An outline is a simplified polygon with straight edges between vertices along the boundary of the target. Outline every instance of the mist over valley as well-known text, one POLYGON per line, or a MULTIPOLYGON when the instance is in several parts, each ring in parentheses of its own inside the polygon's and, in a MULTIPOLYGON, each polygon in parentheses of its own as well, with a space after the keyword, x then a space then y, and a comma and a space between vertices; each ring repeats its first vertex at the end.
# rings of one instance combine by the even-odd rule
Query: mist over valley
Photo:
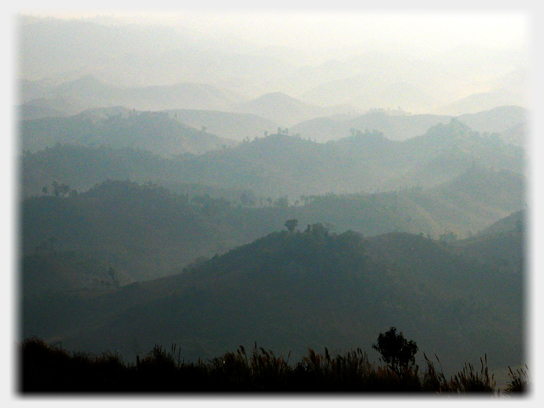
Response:
MULTIPOLYGON (((279 32, 263 42, 268 29, 259 13, 253 15, 263 31, 251 36, 251 24, 228 15, 209 31, 196 13, 178 14, 161 22, 147 18, 105 16, 65 18, 30 13, 18 16, 17 128, 19 235, 19 342, 32 337, 88 354, 114 351, 136 365, 155 345, 175 346, 183 361, 209 361, 241 346, 249 349, 255 344, 293 361, 303 359, 309 350, 340 353, 362 348, 374 364, 385 363, 371 343, 389 328, 396 327, 420 347, 415 362, 423 366, 425 356, 439 356, 444 375, 449 378, 469 363, 476 365, 485 354, 490 370, 497 373, 526 364, 526 268, 529 160, 535 159, 529 148, 530 108, 527 102, 527 44, 515 36, 505 44, 476 43, 410 44, 412 33, 406 29, 406 40, 392 39, 384 19, 383 36, 367 31, 349 42, 333 43, 334 29, 303 16, 290 44, 279 32), (305 46, 304 28, 328 27, 331 38, 305 46), (236 29, 228 23, 241 21, 236 29)), ((283 28, 296 14, 276 20, 283 28)), ((335 16, 318 21, 327 25, 337 21, 335 16)), ((436 23, 430 15, 422 32, 436 23)), ((486 15, 480 29, 495 21, 486 15)))

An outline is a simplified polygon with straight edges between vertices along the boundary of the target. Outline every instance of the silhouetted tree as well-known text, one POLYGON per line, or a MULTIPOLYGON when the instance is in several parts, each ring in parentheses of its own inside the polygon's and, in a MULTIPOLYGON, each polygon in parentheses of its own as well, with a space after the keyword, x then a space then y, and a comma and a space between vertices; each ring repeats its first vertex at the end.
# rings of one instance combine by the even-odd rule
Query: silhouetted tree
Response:
POLYGON ((240 201, 242 205, 246 206, 249 205, 253 205, 253 202, 247 194, 247 193, 244 192, 240 197, 240 201))
POLYGON ((298 224, 298 220, 296 219, 289 219, 284 224, 290 233, 293 233, 295 229, 298 224))
POLYGON ((62 196, 68 195, 71 189, 69 185, 65 183, 60 184, 56 181, 53 181, 51 185, 52 185, 53 191, 52 189, 53 193, 56 197, 63 195, 62 196))
POLYGON ((274 203, 275 206, 285 208, 289 206, 288 196, 283 196, 281 197, 279 197, 274 203))
POLYGON ((110 277, 114 287, 119 289, 120 283, 117 276, 116 270, 112 267, 111 266, 108 270, 108 276, 110 277))
POLYGON ((453 242, 457 240, 457 234, 451 231, 449 231, 443 234, 440 234, 439 239, 440 242, 453 242))
POLYGON ((373 344, 371 347, 380 353, 383 361, 402 379, 405 371, 415 364, 415 357, 414 357, 418 350, 417 344, 413 340, 408 341, 400 331, 397 335, 397 330, 395 327, 391 327, 386 333, 380 333, 377 340, 377 344, 373 344))
POLYGON ((54 196, 58 197, 60 194, 59 185, 57 181, 53 181, 51 185, 52 185, 53 189, 52 191, 54 196))

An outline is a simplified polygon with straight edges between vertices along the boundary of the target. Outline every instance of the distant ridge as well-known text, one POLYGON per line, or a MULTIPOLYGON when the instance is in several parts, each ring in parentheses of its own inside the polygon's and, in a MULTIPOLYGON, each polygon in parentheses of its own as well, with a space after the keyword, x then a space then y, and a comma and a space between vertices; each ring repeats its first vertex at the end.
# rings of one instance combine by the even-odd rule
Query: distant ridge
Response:
POLYGON ((281 92, 276 92, 263 95, 251 101, 232 106, 232 110, 237 112, 254 114, 271 120, 277 123, 282 127, 290 127, 302 121, 318 117, 335 114, 346 113, 355 108, 346 105, 342 105, 327 107, 323 107, 316 105, 308 104, 281 92))
MULTIPOLYGON (((381 131, 384 136, 392 140, 406 140, 423 134, 431 127, 441 123, 446 125, 455 116, 447 115, 423 114, 410 115, 404 114, 390 114, 385 111, 374 111, 366 113, 355 118, 323 117, 313 119, 299 123, 291 128, 292 132, 299 133, 304 137, 309 137, 318 141, 336 140, 349 135, 352 129, 364 131, 364 129, 381 131)), ((475 113, 461 115, 456 117, 459 121, 464 123, 475 131, 493 133, 493 132, 506 133, 514 127, 525 125, 528 121, 528 110, 519 106, 500 106, 492 109, 475 113)))
POLYGON ((529 121, 529 110, 520 106, 499 106, 494 108, 470 114, 465 114, 457 116, 458 120, 464 123, 472 129, 479 132, 499 133, 503 133, 516 126, 523 125, 527 125, 529 121))
MULTIPOLYGON (((49 101, 60 98, 71 99, 82 106, 81 110, 99 107, 124 106, 131 109, 156 111, 170 109, 209 109, 226 110, 234 103, 238 103, 245 99, 231 91, 219 88, 209 84, 185 82, 173 85, 134 87, 125 87, 109 85, 90 75, 86 75, 75 80, 46 88, 41 89, 42 100, 49 101)), ((22 94, 22 99, 28 103, 32 103, 25 94, 31 95, 31 87, 27 85, 27 92, 22 94)))
POLYGON ((488 227, 479 232, 478 235, 484 235, 502 233, 509 233, 515 231, 524 231, 526 226, 527 210, 523 209, 513 213, 507 217, 500 220, 494 223, 488 227))
POLYGON ((276 122, 270 120, 258 115, 249 113, 239 113, 211 110, 177 109, 168 111, 169 116, 180 122, 198 129, 204 128, 209 132, 217 135, 223 137, 238 141, 248 138, 253 139, 256 137, 262 137, 265 133, 272 134, 276 132, 279 126, 276 122))
MULTIPOLYGON (((57 141, 83 144, 108 142, 114 147, 131 146, 149 150, 172 157, 161 166, 162 179, 167 177, 173 182, 196 183, 231 189, 249 189, 265 198, 286 195, 293 197, 310 194, 367 192, 397 190, 414 186, 431 187, 454 178, 475 162, 484 167, 491 167, 524 174, 524 155, 521 147, 502 143, 500 139, 475 132, 454 118, 447 125, 439 124, 431 128, 423 135, 401 142, 388 140, 379 132, 356 132, 351 136, 329 143, 318 143, 301 137, 280 133, 243 141, 228 149, 228 140, 198 129, 186 127, 164 112, 145 112, 129 118, 113 117, 108 119, 84 120, 74 118, 50 118, 33 121, 25 121, 22 125, 24 149, 38 149, 45 136, 49 147, 57 141), (171 156, 185 151, 205 154, 171 156), (62 139, 58 135, 62 129, 62 139)), ((29 182, 36 177, 54 177, 52 170, 37 170, 45 164, 35 160, 45 154, 60 154, 61 146, 46 152, 39 152, 26 158, 31 170, 25 180, 29 182)), ((94 171, 87 176, 96 179, 101 172, 94 171)))
POLYGON ((65 117, 52 117, 23 121, 21 125, 22 147, 27 150, 36 151, 58 143, 62 143, 91 146, 104 144, 119 148, 128 147, 151 151, 157 154, 169 156, 184 153, 200 154, 206 151, 217 149, 236 144, 232 140, 219 137, 202 129, 197 129, 183 124, 169 116, 167 112, 154 112, 130 110, 124 107, 111 107, 90 109, 73 116, 65 117))
POLYGON ((474 114, 483 110, 490 110, 505 105, 513 105, 526 106, 527 102, 526 97, 517 93, 505 90, 497 90, 472 94, 464 98, 435 110, 438 113, 454 115, 460 115, 470 113, 474 114))

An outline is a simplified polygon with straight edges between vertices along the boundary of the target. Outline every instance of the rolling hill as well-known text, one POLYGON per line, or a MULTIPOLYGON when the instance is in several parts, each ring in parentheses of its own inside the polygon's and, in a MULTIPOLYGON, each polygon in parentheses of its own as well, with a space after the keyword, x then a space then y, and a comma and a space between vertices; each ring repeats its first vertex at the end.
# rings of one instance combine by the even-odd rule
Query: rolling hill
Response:
POLYGON ((470 114, 463 114, 456 117, 459 121, 464 123, 472 129, 479 132, 498 133, 502 133, 515 126, 522 124, 527 125, 529 121, 529 112, 527 109, 520 106, 499 106, 499 107, 470 114))
POLYGON ((184 153, 200 154, 206 151, 234 145, 234 141, 182 124, 166 112, 146 112, 131 110, 121 107, 89 109, 77 115, 66 117, 50 117, 39 119, 22 121, 20 128, 22 149, 32 151, 40 150, 58 143, 89 146, 106 145, 115 148, 134 148, 142 150, 147 150, 159 155, 168 156, 184 153))
MULTIPOLYGON (((80 110, 101 107, 123 106, 132 109, 157 111, 171 109, 199 109, 222 110, 228 109, 232 104, 247 100, 229 90, 219 88, 208 84, 192 82, 179 82, 175 84, 134 87, 126 87, 108 84, 91 75, 86 75, 74 80, 56 85, 54 84, 41 91, 40 106, 54 108, 59 104, 58 99, 70 100, 81 106, 80 110)), ((32 105, 37 103, 36 99, 32 99, 23 92, 31 93, 28 85, 23 91, 21 98, 23 103, 32 105)))
POLYGON ((337 104, 336 106, 325 107, 305 103, 282 92, 267 93, 250 101, 234 105, 229 109, 235 112, 249 114, 253 114, 280 124, 280 127, 289 127, 306 120, 318 117, 343 113, 347 113, 355 108, 349 106, 337 104))
MULTIPOLYGON (((184 359, 210 358, 243 345, 250 347, 253 343, 282 355, 292 352, 292 358, 297 359, 310 347, 319 350, 328 347, 335 352, 361 347, 366 348, 375 340, 377 333, 393 325, 402 329, 408 338, 416 339, 421 350, 429 356, 439 354, 446 375, 467 361, 475 361, 486 352, 491 367, 519 364, 522 358, 523 334, 517 303, 496 307, 496 286, 483 284, 478 274, 483 269, 473 257, 457 258, 449 247, 420 236, 398 234, 367 239, 351 232, 332 234, 319 223, 307 227, 304 232, 276 232, 170 277, 111 290, 36 297, 25 302, 22 336, 36 335, 45 339, 61 341, 65 348, 95 352, 113 348, 125 356, 141 353, 156 344, 176 344, 184 359), (401 250, 411 249, 411 257, 397 262, 381 254, 397 256, 401 250), (478 293, 457 291, 460 284, 480 289, 478 293), (427 262, 425 271, 412 267, 427 262), (444 283, 458 282, 454 288, 444 283), (511 308, 507 315, 504 308, 511 308)), ((487 279, 499 279, 494 270, 488 270, 487 279)))
POLYGON ((460 115, 470 113, 476 113, 485 110, 489 110, 506 105, 514 105, 526 107, 527 105, 527 97, 523 94, 501 89, 499 90, 491 90, 488 92, 481 92, 472 94, 438 109, 435 110, 439 113, 454 115, 460 115))
POLYGON ((201 204, 190 204, 188 196, 173 194, 163 188, 150 184, 140 185, 127 181, 114 181, 110 180, 94 187, 87 192, 66 197, 50 195, 31 198, 24 202, 22 208, 22 253, 29 256, 42 255, 49 258, 56 252, 72 252, 93 258, 97 263, 116 269, 124 278, 121 284, 172 274, 172 269, 191 262, 200 257, 224 251, 238 243, 235 232, 228 236, 222 230, 223 224, 214 219, 227 210, 231 203, 223 199, 202 198, 201 204), (53 248, 46 244, 52 240, 56 243, 53 248))
MULTIPOLYGON (((310 137, 318 141, 338 140, 350 134, 351 129, 363 131, 367 129, 381 132, 390 140, 401 141, 425 134, 428 129, 439 124, 448 124, 454 116, 429 114, 398 115, 385 111, 375 110, 356 117, 321 117, 299 123, 291 128, 292 133, 298 133, 303 137, 310 137)), ((480 112, 460 115, 455 118, 468 126, 473 130, 482 133, 500 133, 504 140, 509 142, 517 138, 509 136, 509 132, 522 126, 527 126, 528 120, 528 111, 524 108, 517 106, 503 106, 480 112)))
POLYGON ((264 133, 272 134, 278 130, 279 125, 275 122, 254 114, 244 114, 229 112, 206 110, 196 110, 185 109, 179 110, 168 111, 168 115, 182 123, 198 129, 206 128, 206 131, 221 137, 237 141, 241 141, 244 139, 253 139, 256 137, 261 137, 264 133))
MULTIPOLYGON (((206 184, 228 185, 234 187, 246 186, 259 195, 272 196, 287 195, 291 197, 312 194, 384 191, 414 186, 431 187, 453 178, 466 169, 463 165, 475 161, 483 166, 523 173, 523 149, 503 144, 498 137, 480 135, 458 121, 453 121, 445 125, 438 125, 428 130, 425 135, 402 142, 394 142, 375 132, 356 133, 352 136, 333 142, 323 144, 281 134, 258 139, 221 152, 209 152, 198 157, 179 158, 179 175, 191 174, 191 181, 206 184), (449 168, 457 171, 448 173, 448 165, 439 173, 433 168, 425 168, 431 162, 441 158, 455 161, 449 168), (453 156, 447 152, 457 152, 453 156)), ((439 163, 437 167, 448 163, 439 163)))
MULTIPOLYGON (((455 178, 474 162, 482 166, 524 174, 525 170, 523 148, 502 142, 495 134, 488 135, 475 132, 457 120, 453 119, 450 123, 430 128, 425 134, 402 142, 391 141, 378 132, 359 132, 335 142, 319 143, 283 133, 244 141, 234 147, 208 151, 202 154, 185 154, 165 159, 142 150, 119 149, 60 145, 34 153, 26 152, 23 158, 23 183, 25 194, 35 194, 54 181, 67 183, 77 190, 84 190, 106 179, 130 178, 136 181, 166 182, 170 185, 177 183, 196 183, 214 187, 241 190, 252 190, 254 194, 265 198, 287 196, 294 202, 302 195, 339 194, 396 190, 416 186, 428 188, 455 178), (83 173, 79 171, 79 166, 87 170, 83 173)), ((101 121, 108 126, 94 125, 89 121, 76 121, 77 125, 83 127, 77 132, 84 135, 90 129, 105 137, 104 129, 112 128, 120 142, 129 136, 133 146, 138 147, 141 138, 160 130, 164 140, 147 141, 144 145, 171 154, 188 145, 187 150, 198 148, 204 150, 221 144, 223 140, 196 129, 186 128, 165 113, 143 113, 126 119, 117 116, 101 121), (207 137, 211 142, 202 146, 207 137)), ((49 118, 38 122, 29 121, 26 126, 75 120, 68 118, 49 118)), ((73 136, 67 129, 67 137, 73 136)), ((38 133, 29 130, 28 134, 38 133)))
MULTIPOLYGON (((17 341, 35 336, 84 353, 112 352, 107 361, 138 356, 136 368, 152 346, 176 344, 180 359, 191 361, 216 357, 239 347, 268 349, 296 362, 310 349, 335 354, 362 347, 374 362, 379 357, 370 345, 392 325, 419 344, 418 364, 427 356, 438 356, 446 376, 485 356, 492 371, 525 364, 527 216, 527 158, 537 154, 525 148, 530 119, 526 99, 528 61, 524 46, 492 49, 481 46, 442 44, 434 55, 407 48, 382 36, 355 36, 345 49, 337 40, 329 50, 307 47, 269 47, 221 32, 236 14, 205 32, 192 28, 214 22, 193 19, 191 12, 168 27, 102 16, 68 20, 20 15, 17 77, 18 172, 18 326, 17 341)), ((281 29, 283 22, 271 19, 268 26, 254 25, 255 35, 281 29)), ((331 14, 323 22, 341 21, 331 14)))
MULTIPOLYGON (((108 180, 84 192, 56 193, 51 185, 51 191, 24 200, 22 204, 22 254, 36 265, 55 264, 49 272, 72 270, 72 263, 65 261, 62 254, 68 254, 72 257, 93 259, 103 272, 114 267, 122 284, 170 275, 176 270, 193 262, 219 254, 281 228, 286 219, 297 219, 302 226, 322 221, 336 231, 353 230, 368 236, 397 231, 403 231, 437 238, 451 231, 460 237, 470 236, 511 213, 523 209, 525 202, 523 177, 506 171, 495 171, 473 167, 453 180, 430 189, 415 188, 394 192, 364 194, 304 196, 293 206, 286 200, 267 201, 244 190, 220 190, 201 185, 174 185, 176 194, 155 184, 108 180), (62 259, 54 261, 57 250, 62 259)), ((73 290, 87 286, 77 279, 72 286, 73 290)))

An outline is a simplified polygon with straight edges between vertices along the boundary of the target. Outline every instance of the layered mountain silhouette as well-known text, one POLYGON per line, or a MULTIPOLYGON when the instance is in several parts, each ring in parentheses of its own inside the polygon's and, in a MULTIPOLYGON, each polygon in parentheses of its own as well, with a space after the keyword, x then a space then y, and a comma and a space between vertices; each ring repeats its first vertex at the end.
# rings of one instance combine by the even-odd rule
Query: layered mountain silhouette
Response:
POLYGON ((282 196, 297 197, 311 194, 372 192, 409 188, 413 186, 431 187, 452 179, 474 163, 524 174, 524 154, 521 147, 505 143, 497 135, 476 133, 456 119, 447 124, 439 124, 429 129, 425 134, 403 142, 391 141, 378 132, 353 132, 352 136, 334 142, 319 143, 282 133, 262 137, 228 148, 228 141, 194 128, 187 128, 175 119, 175 114, 144 112, 124 118, 118 115, 106 119, 82 120, 74 117, 45 119, 23 122, 23 144, 30 148, 35 138, 42 143, 50 132, 53 141, 63 135, 62 142, 77 136, 82 142, 105 143, 115 146, 130 143, 133 147, 143 149, 147 148, 168 155, 209 150, 203 154, 185 154, 170 158, 156 157, 144 151, 136 152, 104 146, 92 147, 61 145, 25 155, 23 159, 24 194, 35 194, 55 180, 69 184, 81 191, 107 178, 132 177, 137 181, 165 181, 169 183, 195 183, 229 189, 248 189, 265 198, 282 196), (62 160, 43 162, 49 157, 59 156, 62 151, 62 160), (136 167, 128 164, 143 160, 149 164, 136 167), (90 157, 104 163, 99 166, 89 164, 90 157), (83 166, 90 170, 82 173, 75 169, 83 166), (159 168, 150 163, 161 163, 159 168), (77 151, 89 153, 81 155, 77 151))
MULTIPOLYGON (((241 246, 171 277, 99 292, 84 292, 50 296, 36 296, 25 300, 23 334, 58 340, 67 348, 95 352, 109 348, 117 350, 124 356, 138 354, 156 344, 176 344, 185 359, 209 358, 242 345, 251 347, 254 343, 294 359, 306 353, 308 347, 319 350, 333 343, 336 352, 372 344, 377 334, 394 323, 410 338, 417 338, 419 348, 428 355, 439 355, 446 373, 468 360, 473 362, 486 352, 490 366, 517 364, 521 358, 523 321, 520 306, 521 283, 519 265, 503 264, 500 269, 489 268, 490 263, 500 261, 494 254, 483 263, 474 250, 474 245, 501 245, 492 233, 475 240, 447 244, 416 235, 396 233, 365 239, 353 232, 334 234, 318 222, 290 232, 274 232, 247 245, 241 246), (507 276, 513 277, 507 285, 501 284, 507 276), (514 302, 497 302, 504 297, 514 302)), ((517 241, 511 243, 511 249, 519 255, 523 246, 518 234, 517 241)))
MULTIPOLYGON (((298 219, 302 225, 323 222, 338 231, 353 230, 368 236, 397 231, 405 231, 437 239, 450 231, 459 237, 471 236, 501 218, 524 207, 524 178, 516 173, 472 167, 454 179, 429 189, 415 188, 394 192, 338 195, 334 194, 304 196, 294 205, 287 200, 265 200, 246 190, 221 190, 193 184, 176 184, 177 194, 155 184, 140 184, 126 180, 129 174, 98 184, 86 192, 65 191, 55 182, 45 188, 39 196, 25 199, 22 204, 22 254, 35 262, 43 256, 46 263, 57 251, 71 253, 78 258, 93 257, 103 271, 111 267, 118 271, 121 284, 173 274, 176 269, 202 258, 222 253, 235 246, 248 243, 259 237, 281 228, 286 219, 298 219)), ((87 287, 80 282, 74 289, 87 287)))
POLYGON ((467 362, 476 367, 484 355, 491 370, 522 366, 526 360, 526 283, 527 158, 537 154, 527 149, 529 121, 526 98, 528 60, 523 47, 494 49, 481 46, 444 44, 434 55, 402 50, 403 45, 355 37, 347 49, 332 43, 329 50, 262 45, 220 33, 224 22, 209 32, 197 32, 180 19, 175 27, 123 23, 110 16, 72 20, 19 16, 20 27, 17 90, 19 243, 20 325, 17 341, 33 337, 85 353, 113 352, 102 360, 110 365, 121 358, 153 362, 142 353, 175 344, 181 361, 207 360, 239 348, 269 350, 291 362, 315 353, 335 354, 359 348, 367 352, 372 363, 380 358, 370 345, 392 326, 418 343, 420 367, 425 357, 441 359, 435 367, 449 377, 467 362))
POLYGON ((335 140, 348 136, 352 130, 375 130, 382 133, 391 140, 406 140, 424 134, 428 129, 441 123, 446 125, 454 117, 474 130, 479 132, 498 133, 507 141, 516 141, 517 145, 522 136, 509 136, 513 131, 518 135, 524 131, 522 127, 528 124, 528 111, 518 106, 501 106, 492 109, 472 114, 465 114, 457 116, 426 114, 409 115, 401 111, 397 112, 393 111, 389 112, 378 110, 354 117, 343 117, 339 116, 315 118, 298 124, 292 127, 291 132, 320 141, 335 140))
MULTIPOLYGON (((186 82, 169 85, 156 86, 128 87, 110 85, 103 82, 91 75, 87 75, 72 81, 63 83, 44 89, 39 93, 40 97, 50 99, 52 105, 55 98, 61 98, 74 100, 86 109, 101 107, 123 106, 132 109, 142 110, 191 109, 226 109, 233 104, 244 99, 230 91, 206 84, 186 82)), ((24 90, 21 99, 27 105, 33 105, 36 98, 31 99, 27 94, 34 96, 38 91, 33 91, 29 83, 24 90)))
POLYGON ((232 140, 220 137, 206 132, 204 128, 197 129, 183 124, 176 120, 176 114, 170 115, 166 112, 152 112, 131 110, 121 107, 95 108, 70 117, 52 117, 23 121, 21 126, 22 146, 24 150, 36 151, 60 143, 91 146, 106 145, 116 148, 129 147, 150 151, 162 155, 168 156, 184 153, 190 153, 197 154, 235 144, 232 140))
MULTIPOLYGON (((237 39, 222 36, 221 41, 196 32, 188 27, 162 27, 155 25, 119 24, 111 20, 98 18, 81 21, 21 16, 21 71, 26 80, 46 80, 59 84, 90 75, 106 83, 141 90, 109 93, 110 97, 117 99, 115 105, 129 94, 135 97, 127 107, 139 109, 199 109, 222 110, 225 102, 245 102, 267 94, 279 92, 290 95, 310 105, 330 106, 341 105, 356 105, 356 109, 367 110, 372 108, 395 109, 399 106, 404 110, 416 113, 431 112, 453 115, 490 109, 502 105, 525 105, 526 82, 524 70, 528 63, 526 53, 519 50, 501 50, 465 45, 452 48, 445 45, 442 52, 433 56, 419 56, 392 50, 388 52, 376 44, 354 47, 351 53, 340 50, 317 56, 308 50, 284 47, 264 47, 237 39)), ((103 103, 109 99, 99 98, 90 88, 88 100, 103 103)), ((33 92, 31 99, 24 98, 23 102, 42 97, 33 92)), ((291 123, 279 123, 284 127, 291 123)))
POLYGON ((276 92, 263 95, 251 101, 233 106, 231 109, 237 112, 248 113, 254 114, 271 120, 284 126, 289 127, 303 121, 318 117, 347 113, 357 111, 357 108, 344 104, 340 104, 325 107, 305 103, 288 95, 281 92, 276 92))

